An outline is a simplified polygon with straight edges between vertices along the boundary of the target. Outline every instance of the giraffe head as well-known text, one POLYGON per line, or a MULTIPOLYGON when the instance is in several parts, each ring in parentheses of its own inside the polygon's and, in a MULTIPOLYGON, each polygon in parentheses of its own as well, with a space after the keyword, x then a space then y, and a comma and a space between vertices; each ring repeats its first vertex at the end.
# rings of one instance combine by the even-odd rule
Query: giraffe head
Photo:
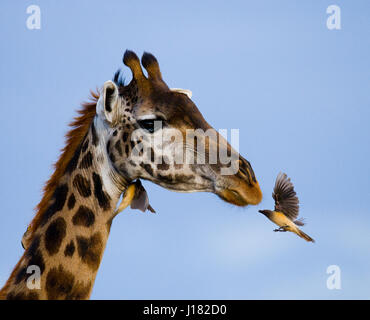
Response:
POLYGON ((143 54, 141 61, 133 51, 126 51, 123 58, 123 63, 131 69, 133 76, 132 80, 128 85, 124 85, 120 79, 119 71, 115 76, 114 81, 107 81, 104 85, 97 106, 97 114, 107 126, 106 150, 115 171, 129 181, 140 178, 145 179, 171 190, 183 192, 193 192, 200 191, 213 192, 226 201, 239 206, 244 206, 250 204, 258 204, 262 198, 261 191, 250 163, 235 151, 222 136, 207 123, 198 109, 191 99, 191 91, 179 89, 170 89, 163 80, 158 63, 155 57, 147 52, 143 54), (147 70, 147 77, 143 71, 141 65, 147 70))

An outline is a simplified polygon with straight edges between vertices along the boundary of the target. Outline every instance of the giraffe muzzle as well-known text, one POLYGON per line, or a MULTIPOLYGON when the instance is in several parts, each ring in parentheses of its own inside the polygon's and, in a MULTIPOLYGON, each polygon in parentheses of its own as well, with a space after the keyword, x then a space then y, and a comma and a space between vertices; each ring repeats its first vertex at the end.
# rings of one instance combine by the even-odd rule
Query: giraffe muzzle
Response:
POLYGON ((216 194, 220 196, 224 200, 235 205, 239 206, 256 205, 260 203, 262 199, 262 193, 258 182, 256 178, 253 170, 250 164, 247 160, 240 156, 238 162, 239 166, 239 170, 235 175, 225 176, 222 177, 222 182, 220 187, 216 188, 216 194))

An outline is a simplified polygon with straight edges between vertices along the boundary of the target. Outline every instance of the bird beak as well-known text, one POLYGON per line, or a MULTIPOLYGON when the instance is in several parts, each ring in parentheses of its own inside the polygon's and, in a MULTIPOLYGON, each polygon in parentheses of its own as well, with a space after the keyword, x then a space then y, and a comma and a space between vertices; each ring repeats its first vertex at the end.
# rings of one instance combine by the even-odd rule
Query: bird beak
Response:
POLYGON ((269 214, 268 213, 268 210, 259 210, 259 212, 265 215, 269 214))

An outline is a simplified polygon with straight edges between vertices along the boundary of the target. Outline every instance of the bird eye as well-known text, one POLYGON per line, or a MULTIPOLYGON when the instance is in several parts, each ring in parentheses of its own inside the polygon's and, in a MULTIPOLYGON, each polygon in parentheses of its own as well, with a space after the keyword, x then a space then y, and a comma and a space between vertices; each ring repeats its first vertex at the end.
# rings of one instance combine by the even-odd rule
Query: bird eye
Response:
POLYGON ((157 122, 162 121, 159 119, 147 119, 145 120, 139 120, 138 123, 141 128, 148 131, 148 132, 152 133, 161 127, 160 126, 159 124, 158 126, 158 122, 155 126, 155 122, 157 122))

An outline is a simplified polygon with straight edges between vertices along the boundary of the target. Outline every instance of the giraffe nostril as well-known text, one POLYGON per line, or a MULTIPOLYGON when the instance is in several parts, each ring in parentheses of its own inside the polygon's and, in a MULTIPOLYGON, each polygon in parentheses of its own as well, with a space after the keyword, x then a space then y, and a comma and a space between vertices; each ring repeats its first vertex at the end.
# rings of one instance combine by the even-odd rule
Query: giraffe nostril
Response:
POLYGON ((247 165, 243 159, 239 159, 239 172, 241 172, 245 177, 249 184, 251 185, 251 182, 252 178, 251 174, 247 165))
POLYGON ((229 191, 235 196, 239 197, 240 196, 238 192, 234 190, 230 189, 229 191))

